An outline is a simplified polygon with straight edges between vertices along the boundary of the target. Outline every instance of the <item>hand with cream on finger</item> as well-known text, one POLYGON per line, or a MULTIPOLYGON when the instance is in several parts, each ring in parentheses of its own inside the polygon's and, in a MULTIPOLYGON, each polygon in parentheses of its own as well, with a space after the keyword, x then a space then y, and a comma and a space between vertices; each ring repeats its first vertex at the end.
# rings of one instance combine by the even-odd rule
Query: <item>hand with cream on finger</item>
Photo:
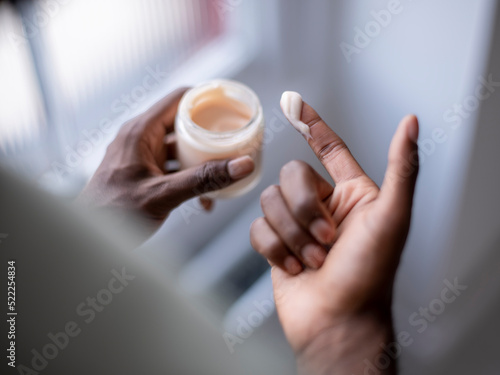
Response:
MULTIPOLYGON (((409 229, 414 189, 418 172, 418 122, 415 116, 407 116, 401 122, 390 145, 388 166, 383 184, 380 189, 364 172, 341 139, 297 93, 287 93, 282 101, 282 108, 292 124, 301 132, 335 183, 334 187, 321 177, 314 169, 304 162, 292 161, 283 167, 280 174, 280 185, 270 187, 263 192, 261 199, 264 216, 252 224, 250 236, 253 247, 271 262, 274 293, 278 314, 285 333, 296 355, 299 372, 305 374, 363 374, 368 362, 373 364, 382 352, 383 344, 387 345, 394 340, 391 312, 393 282, 409 229), (294 104, 294 108, 284 102, 294 104)), ((380 373, 394 374, 397 366, 393 362, 380 373)))

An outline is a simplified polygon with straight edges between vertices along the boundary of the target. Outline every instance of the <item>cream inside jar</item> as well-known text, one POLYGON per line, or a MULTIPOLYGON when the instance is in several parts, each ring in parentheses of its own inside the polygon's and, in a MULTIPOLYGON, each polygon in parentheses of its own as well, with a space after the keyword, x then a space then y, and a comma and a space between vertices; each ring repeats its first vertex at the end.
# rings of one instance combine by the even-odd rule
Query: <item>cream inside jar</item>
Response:
POLYGON ((254 160, 255 170, 248 176, 230 186, 206 195, 218 198, 229 198, 241 195, 249 191, 258 184, 261 174, 261 156, 264 121, 261 104, 256 94, 247 86, 235 81, 225 80, 213 80, 195 87, 187 91, 180 102, 175 126, 177 137, 177 155, 182 169, 198 165, 210 160, 233 158, 248 155, 254 160))

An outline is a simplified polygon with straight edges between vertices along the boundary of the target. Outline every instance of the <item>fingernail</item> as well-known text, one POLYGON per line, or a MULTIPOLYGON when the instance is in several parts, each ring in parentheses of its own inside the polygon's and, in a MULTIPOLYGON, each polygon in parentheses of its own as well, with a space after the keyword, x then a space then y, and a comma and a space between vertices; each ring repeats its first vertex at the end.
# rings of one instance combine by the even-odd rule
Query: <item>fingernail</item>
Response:
POLYGON ((284 266, 288 273, 292 275, 296 275, 300 273, 302 271, 302 267, 300 263, 295 257, 291 256, 287 256, 284 261, 284 266))
POLYGON ((247 176, 253 171, 255 166, 254 162, 250 156, 244 156, 230 161, 227 166, 228 172, 232 179, 237 180, 247 176))
POLYGON ((322 218, 317 218, 319 219, 314 220, 310 227, 310 231, 313 236, 321 243, 325 244, 329 243, 333 240, 333 236, 334 232, 332 227, 326 220, 322 218))
POLYGON ((326 258, 326 251, 318 246, 313 244, 307 244, 302 251, 302 255, 306 263, 313 268, 320 268, 326 258))

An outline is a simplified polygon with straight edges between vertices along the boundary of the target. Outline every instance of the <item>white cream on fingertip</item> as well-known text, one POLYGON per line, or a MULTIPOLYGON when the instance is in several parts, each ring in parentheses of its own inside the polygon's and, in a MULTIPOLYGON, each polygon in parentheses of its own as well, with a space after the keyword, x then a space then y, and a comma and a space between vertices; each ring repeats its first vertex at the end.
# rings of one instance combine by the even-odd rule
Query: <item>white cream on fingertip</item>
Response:
POLYGON ((312 139, 309 126, 301 121, 301 117, 303 101, 301 96, 299 93, 291 91, 285 91, 282 95, 280 103, 282 110, 284 114, 288 120, 294 127, 298 131, 307 139, 312 139))

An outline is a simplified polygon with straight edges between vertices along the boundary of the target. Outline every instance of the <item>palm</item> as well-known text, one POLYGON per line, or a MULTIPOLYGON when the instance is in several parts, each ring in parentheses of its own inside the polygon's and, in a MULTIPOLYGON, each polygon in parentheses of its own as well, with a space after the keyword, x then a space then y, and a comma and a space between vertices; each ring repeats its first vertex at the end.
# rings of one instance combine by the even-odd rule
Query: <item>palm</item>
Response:
POLYGON ((409 174, 405 174, 403 162, 417 145, 408 138, 408 126, 415 118, 406 118, 395 135, 389 155, 389 164, 382 190, 366 175, 340 139, 319 117, 311 107, 304 103, 302 115, 303 121, 308 124, 314 137, 309 144, 336 183, 335 187, 329 197, 321 200, 337 225, 336 237, 322 267, 316 270, 308 268, 298 275, 293 276, 275 265, 272 270, 272 276, 277 310, 285 332, 294 350, 301 350, 314 337, 347 318, 364 311, 379 311, 380 315, 390 316, 392 287, 396 271, 409 228, 413 192, 418 166, 413 165, 409 174))
MULTIPOLYGON (((267 188, 260 197, 264 216, 252 224, 250 235, 253 247, 272 263, 272 278, 277 311, 285 333, 305 373, 332 373, 332 367, 339 373, 349 373, 363 370, 363 358, 373 358, 380 351, 379 340, 386 342, 392 339, 391 307, 392 287, 400 256, 408 233, 414 189, 418 170, 418 123, 416 117, 408 116, 401 123, 391 143, 388 166, 381 189, 367 176, 342 141, 307 103, 303 103, 300 121, 309 129, 308 143, 335 183, 335 189, 306 163, 298 161, 288 163, 280 171, 280 185, 267 188), (363 348, 354 346, 368 338, 371 344, 363 348), (320 246, 333 242, 328 253, 320 246), (341 348, 335 350, 334 346, 340 343, 341 348)), ((394 366, 387 370, 393 372, 394 366)))
POLYGON ((331 320, 332 316, 338 317, 347 316, 363 307, 359 304, 374 302, 381 287, 387 292, 383 298, 390 298, 393 272, 382 268, 396 266, 379 263, 376 255, 384 242, 384 231, 377 225, 383 221, 382 212, 377 212, 377 197, 380 191, 373 181, 364 176, 358 179, 347 181, 336 186, 332 195, 325 203, 338 226, 336 241, 330 250, 324 265, 318 270, 308 269, 296 276, 292 276, 277 267, 273 267, 272 274, 276 304, 284 330, 294 348, 300 348, 307 344, 301 340, 323 330, 336 322, 331 320))

